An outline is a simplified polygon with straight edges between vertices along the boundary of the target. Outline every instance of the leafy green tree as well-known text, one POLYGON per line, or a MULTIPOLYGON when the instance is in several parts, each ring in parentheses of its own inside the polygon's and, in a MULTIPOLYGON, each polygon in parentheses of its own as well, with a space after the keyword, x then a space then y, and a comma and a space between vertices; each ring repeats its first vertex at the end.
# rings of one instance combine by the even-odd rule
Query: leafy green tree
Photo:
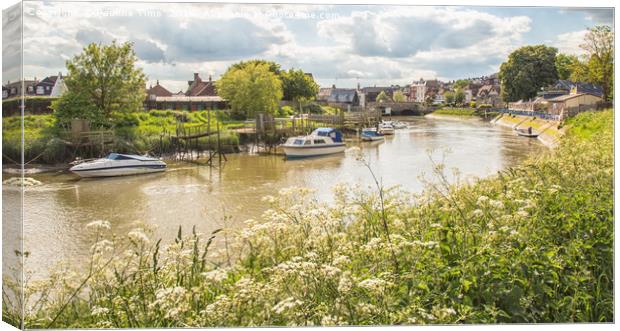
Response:
POLYGON ((450 105, 453 105, 455 101, 455 93, 451 91, 448 91, 444 93, 444 98, 446 103, 450 105))
POLYGON ((290 69, 287 71, 282 71, 280 75, 283 87, 283 100, 294 101, 298 103, 300 111, 301 113, 304 102, 315 98, 319 90, 319 86, 318 85, 311 76, 307 75, 301 70, 290 69))
POLYGON ((406 100, 406 98, 402 91, 395 91, 392 98, 394 102, 398 102, 398 103, 407 101, 406 100))
POLYGON ((280 76, 281 71, 281 67, 278 63, 271 61, 259 59, 255 59, 253 60, 245 61, 241 61, 230 66, 227 71, 234 69, 244 69, 248 66, 252 65, 263 64, 267 65, 270 71, 279 76, 280 76))
POLYGON ((278 76, 272 71, 267 63, 260 63, 256 62, 241 66, 236 67, 232 66, 216 83, 218 94, 228 101, 233 111, 237 113, 241 113, 248 117, 254 116, 256 112, 268 112, 274 114, 278 111, 279 102, 283 97, 282 83, 278 76))
POLYGON ((114 111, 131 112, 141 110, 146 96, 145 86, 146 78, 141 68, 136 67, 137 58, 131 43, 117 44, 115 41, 108 45, 103 45, 92 43, 85 47, 82 52, 66 62, 68 76, 64 79, 68 90, 52 106, 61 125, 73 118, 89 119, 100 124, 109 121, 114 111))
POLYGON ((454 84, 454 88, 457 89, 464 89, 469 85, 469 81, 464 79, 458 79, 454 84))
POLYGON ((555 58, 557 53, 557 49, 543 45, 536 45, 534 46, 524 46, 512 52, 509 56, 507 62, 502 63, 499 74, 501 83, 501 96, 505 102, 512 102, 520 100, 527 100, 533 98, 541 88, 552 84, 557 80, 558 76, 555 64, 555 58))
POLYGON ((377 95, 376 102, 388 102, 392 101, 390 97, 384 92, 386 91, 382 91, 377 95))
POLYGON ((465 100, 465 94, 462 88, 457 88, 454 93, 454 102, 457 104, 463 104, 465 100))
POLYGON ((603 97, 606 101, 611 99, 613 92, 614 64, 614 31, 608 26, 596 26, 589 29, 584 39, 584 43, 579 46, 591 56, 587 64, 588 68, 588 77, 590 82, 601 85, 603 89, 603 97))
POLYGON ((575 65, 579 63, 577 56, 564 54, 561 53, 556 55, 555 64, 558 75, 558 78, 564 80, 569 80, 574 69, 575 65))
POLYGON ((571 72, 569 78, 571 81, 578 82, 585 82, 589 81, 588 67, 587 63, 584 62, 578 59, 577 60, 577 61, 572 63, 571 67, 570 68, 571 72))

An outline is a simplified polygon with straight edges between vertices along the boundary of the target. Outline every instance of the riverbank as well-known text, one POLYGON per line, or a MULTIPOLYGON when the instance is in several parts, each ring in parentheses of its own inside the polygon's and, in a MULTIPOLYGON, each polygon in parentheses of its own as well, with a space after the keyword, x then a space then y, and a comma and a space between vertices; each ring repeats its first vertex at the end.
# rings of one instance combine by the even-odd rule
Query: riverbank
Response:
POLYGON ((491 123, 513 129, 526 129, 531 127, 534 132, 539 133, 538 138, 544 145, 551 147, 555 147, 559 144, 561 139, 565 134, 565 130, 559 121, 547 120, 528 116, 505 114, 500 114, 490 122, 491 123))
MULTIPOLYGON (((479 323, 594 322, 613 321, 613 123, 599 118, 612 116, 610 111, 591 115, 579 115, 571 129, 584 134, 570 134, 570 130, 557 148, 471 185, 452 185, 446 182, 441 165, 435 167, 439 182, 431 183, 422 194, 410 194, 395 188, 370 191, 341 186, 334 188, 336 200, 332 206, 316 201, 308 189, 285 189, 263 200, 272 207, 260 219, 248 220, 245 229, 233 232, 227 229, 204 236, 180 231, 174 243, 160 246, 143 226, 131 231, 124 240, 110 240, 109 223, 101 221, 91 223, 87 230, 93 234, 93 268, 88 274, 59 272, 50 282, 37 285, 44 289, 52 288, 60 292, 26 315, 27 328, 62 327, 190 327, 284 325, 367 325, 479 323), (212 250, 210 238, 233 237, 227 250, 212 250), (594 122, 604 126, 592 134, 586 134, 594 122)), ((4 319, 15 318, 9 310, 3 310, 4 319)))
POLYGON ((467 117, 471 116, 490 117, 496 117, 498 113, 489 110, 474 108, 443 108, 436 110, 429 115, 459 116, 467 117))

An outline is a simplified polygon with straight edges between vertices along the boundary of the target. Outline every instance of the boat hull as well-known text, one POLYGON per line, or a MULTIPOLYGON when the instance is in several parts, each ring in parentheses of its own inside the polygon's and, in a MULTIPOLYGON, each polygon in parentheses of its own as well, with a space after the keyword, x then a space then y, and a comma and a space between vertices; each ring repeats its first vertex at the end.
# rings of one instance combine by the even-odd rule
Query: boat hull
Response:
POLYGON ((166 165, 155 164, 157 165, 144 165, 130 166, 110 167, 106 167, 91 169, 82 169, 78 170, 70 169, 70 171, 79 176, 83 178, 104 177, 108 177, 125 176, 145 174, 151 173, 162 172, 166 170, 166 165))
POLYGON ((343 143, 341 144, 336 144, 318 147, 314 146, 304 147, 306 146, 288 146, 284 145, 283 148, 285 155, 289 158, 301 158, 334 154, 344 152, 347 146, 343 143))
POLYGON ((385 136, 378 136, 362 135, 361 138, 361 140, 366 141, 378 141, 386 139, 383 137, 385 136))

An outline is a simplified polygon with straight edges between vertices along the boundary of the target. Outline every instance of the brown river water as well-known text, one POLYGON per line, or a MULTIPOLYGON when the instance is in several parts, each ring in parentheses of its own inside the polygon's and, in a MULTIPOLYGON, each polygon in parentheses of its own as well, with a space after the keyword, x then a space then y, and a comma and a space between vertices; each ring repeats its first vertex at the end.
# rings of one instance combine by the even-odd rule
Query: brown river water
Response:
MULTIPOLYGON (((114 233, 124 235, 134 227, 135 220, 158 226, 155 235, 165 241, 173 239, 180 224, 186 234, 195 225, 199 232, 208 233, 221 227, 224 214, 232 217, 225 226, 242 227, 248 218, 258 218, 268 207, 260 197, 277 194, 279 189, 294 186, 310 187, 317 190, 317 198, 328 203, 332 197, 331 187, 338 183, 359 184, 364 188, 374 185, 368 169, 359 162, 352 151, 348 149, 344 154, 300 160, 285 160, 283 156, 238 154, 228 156, 228 161, 218 168, 179 163, 170 165, 166 173, 99 179, 80 179, 65 171, 29 175, 44 184, 26 189, 24 201, 24 249, 30 253, 26 267, 41 275, 58 261, 78 261, 89 255, 90 239, 84 234, 85 225, 94 220, 110 221, 114 233)), ((409 122, 410 128, 397 130, 395 135, 380 143, 347 142, 347 148, 358 146, 385 187, 400 185, 405 191, 418 192, 424 188, 420 176, 432 179, 432 159, 445 165, 447 169, 457 168, 463 177, 485 177, 509 166, 518 164, 530 155, 547 150, 538 140, 518 136, 512 131, 478 119, 467 119, 410 117, 398 119, 409 122)), ((15 206, 19 201, 19 190, 3 186, 3 219, 14 219, 15 206)))

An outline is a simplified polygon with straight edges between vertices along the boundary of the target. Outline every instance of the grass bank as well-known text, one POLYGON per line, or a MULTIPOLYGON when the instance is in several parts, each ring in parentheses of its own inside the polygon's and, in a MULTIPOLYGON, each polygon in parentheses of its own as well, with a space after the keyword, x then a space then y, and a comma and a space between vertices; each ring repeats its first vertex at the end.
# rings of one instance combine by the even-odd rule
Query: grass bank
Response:
MULTIPOLYGON (((484 116, 485 114, 484 109, 468 108, 441 108, 436 110, 431 114, 438 115, 463 116, 484 116)), ((494 112, 487 111, 486 116, 494 116, 498 113, 494 112)))
MULTIPOLYGON (((58 271, 48 280, 30 286, 45 295, 27 303, 26 324, 27 328, 238 326, 279 325, 373 325, 377 324, 587 322, 613 321, 613 127, 611 111, 579 115, 559 147, 475 184, 451 185, 446 182, 441 164, 435 167, 440 184, 428 184, 425 193, 412 194, 393 188, 365 191, 337 185, 333 205, 323 205, 312 198, 312 192, 302 188, 281 190, 278 195, 263 198, 272 207, 260 219, 247 221, 244 230, 225 230, 206 235, 180 233, 168 244, 151 239, 148 229, 139 226, 124 238, 114 238, 107 234, 110 224, 104 221, 92 222, 87 229, 93 238, 91 267, 85 272, 58 271), (224 249, 214 249, 211 241, 234 237, 224 249)), ((15 323, 16 315, 4 304, 2 317, 15 323)))
MULTIPOLYGON (((175 135, 177 123, 182 122, 186 128, 199 127, 206 129, 208 125, 212 131, 217 131, 218 121, 222 130, 220 142, 227 150, 233 151, 238 145, 238 137, 228 128, 239 124, 235 122, 224 123, 227 119, 224 114, 212 113, 209 124, 209 117, 206 111, 199 111, 193 112, 166 110, 154 110, 147 112, 124 114, 118 114, 112 119, 111 129, 115 134, 115 143, 112 149, 118 152, 133 153, 163 152, 171 152, 171 141, 167 135, 160 135, 165 131, 175 135)), ((59 128, 53 115, 26 115, 24 119, 25 136, 24 147, 24 157, 26 162, 51 164, 71 161, 76 155, 74 148, 70 145, 67 131, 59 128)), ((3 158, 8 164, 20 161, 20 151, 21 129, 20 117, 3 117, 3 158)), ((212 148, 217 145, 217 136, 199 138, 193 148, 204 149, 212 148)))

